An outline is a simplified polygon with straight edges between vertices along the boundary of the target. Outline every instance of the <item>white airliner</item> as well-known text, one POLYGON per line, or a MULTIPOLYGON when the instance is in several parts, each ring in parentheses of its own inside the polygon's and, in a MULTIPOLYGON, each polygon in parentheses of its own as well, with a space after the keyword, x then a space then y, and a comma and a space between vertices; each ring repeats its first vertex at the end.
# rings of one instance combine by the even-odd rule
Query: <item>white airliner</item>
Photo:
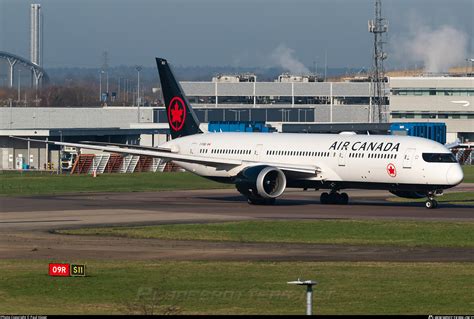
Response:
POLYGON ((443 145, 434 141, 418 137, 383 135, 329 134, 253 133, 202 133, 199 128, 199 122, 166 59, 156 58, 172 139, 156 148, 118 144, 86 142, 82 143, 50 142, 57 145, 70 146, 120 153, 152 156, 172 161, 183 168, 198 175, 217 181, 235 184, 237 190, 246 197, 251 204, 273 204, 277 198, 283 194, 286 188, 300 188, 329 189, 321 194, 320 200, 322 204, 348 204, 348 195, 339 190, 350 188, 387 190, 400 197, 415 198, 427 197, 426 208, 437 208, 436 195, 460 183, 463 179, 463 172, 452 153, 443 145))

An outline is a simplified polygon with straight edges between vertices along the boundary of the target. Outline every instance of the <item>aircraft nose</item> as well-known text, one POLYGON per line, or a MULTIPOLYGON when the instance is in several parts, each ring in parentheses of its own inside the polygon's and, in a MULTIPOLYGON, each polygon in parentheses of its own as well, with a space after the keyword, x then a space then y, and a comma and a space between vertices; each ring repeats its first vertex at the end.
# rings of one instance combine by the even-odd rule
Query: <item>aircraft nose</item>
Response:
POLYGON ((447 172, 447 177, 446 175, 448 185, 456 185, 462 182, 464 176, 463 173, 461 166, 459 164, 455 164, 449 168, 447 172))

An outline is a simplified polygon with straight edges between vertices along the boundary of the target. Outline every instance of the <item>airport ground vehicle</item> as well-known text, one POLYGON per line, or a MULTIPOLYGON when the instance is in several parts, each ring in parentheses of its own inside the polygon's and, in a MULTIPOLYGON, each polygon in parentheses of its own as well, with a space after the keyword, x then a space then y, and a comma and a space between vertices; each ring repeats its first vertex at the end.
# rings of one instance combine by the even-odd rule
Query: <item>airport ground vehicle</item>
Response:
POLYGON ((61 167, 63 171, 69 171, 71 170, 78 155, 78 150, 76 147, 68 146, 64 146, 61 157, 61 167))

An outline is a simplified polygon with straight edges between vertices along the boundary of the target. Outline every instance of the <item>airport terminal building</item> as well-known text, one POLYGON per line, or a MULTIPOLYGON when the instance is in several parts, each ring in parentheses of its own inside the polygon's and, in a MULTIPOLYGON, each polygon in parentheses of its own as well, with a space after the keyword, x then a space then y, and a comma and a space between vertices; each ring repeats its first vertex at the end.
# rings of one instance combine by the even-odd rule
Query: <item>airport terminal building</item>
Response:
MULTIPOLYGON (((182 86, 193 106, 197 111, 200 120, 204 122, 233 120, 238 121, 299 122, 369 122, 369 106, 371 102, 371 92, 370 83, 332 82, 325 82, 309 81, 308 77, 294 77, 285 81, 280 77, 280 82, 237 82, 223 81, 203 82, 182 82, 182 86)), ((157 121, 165 121, 164 116, 160 112, 157 116, 157 121)))
POLYGON ((446 124, 447 128, 447 143, 455 141, 458 137, 461 142, 474 142, 474 77, 392 77, 390 80, 390 104, 391 120, 395 122, 442 122, 446 124))

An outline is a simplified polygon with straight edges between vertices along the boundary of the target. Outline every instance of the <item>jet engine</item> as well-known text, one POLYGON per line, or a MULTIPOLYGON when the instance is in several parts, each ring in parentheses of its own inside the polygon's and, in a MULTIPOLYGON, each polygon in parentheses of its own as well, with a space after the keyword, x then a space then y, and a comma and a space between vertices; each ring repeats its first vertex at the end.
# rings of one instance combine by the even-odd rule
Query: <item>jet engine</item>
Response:
POLYGON ((279 169, 275 167, 263 165, 249 167, 240 172, 235 178, 235 183, 237 190, 248 198, 250 202, 254 203, 265 201, 270 202, 281 195, 284 191, 286 187, 286 178, 284 173, 279 169))
POLYGON ((427 197, 426 193, 422 193, 413 191, 406 191, 394 190, 390 190, 390 194, 391 193, 399 197, 406 198, 416 199, 417 198, 423 198, 427 197))

